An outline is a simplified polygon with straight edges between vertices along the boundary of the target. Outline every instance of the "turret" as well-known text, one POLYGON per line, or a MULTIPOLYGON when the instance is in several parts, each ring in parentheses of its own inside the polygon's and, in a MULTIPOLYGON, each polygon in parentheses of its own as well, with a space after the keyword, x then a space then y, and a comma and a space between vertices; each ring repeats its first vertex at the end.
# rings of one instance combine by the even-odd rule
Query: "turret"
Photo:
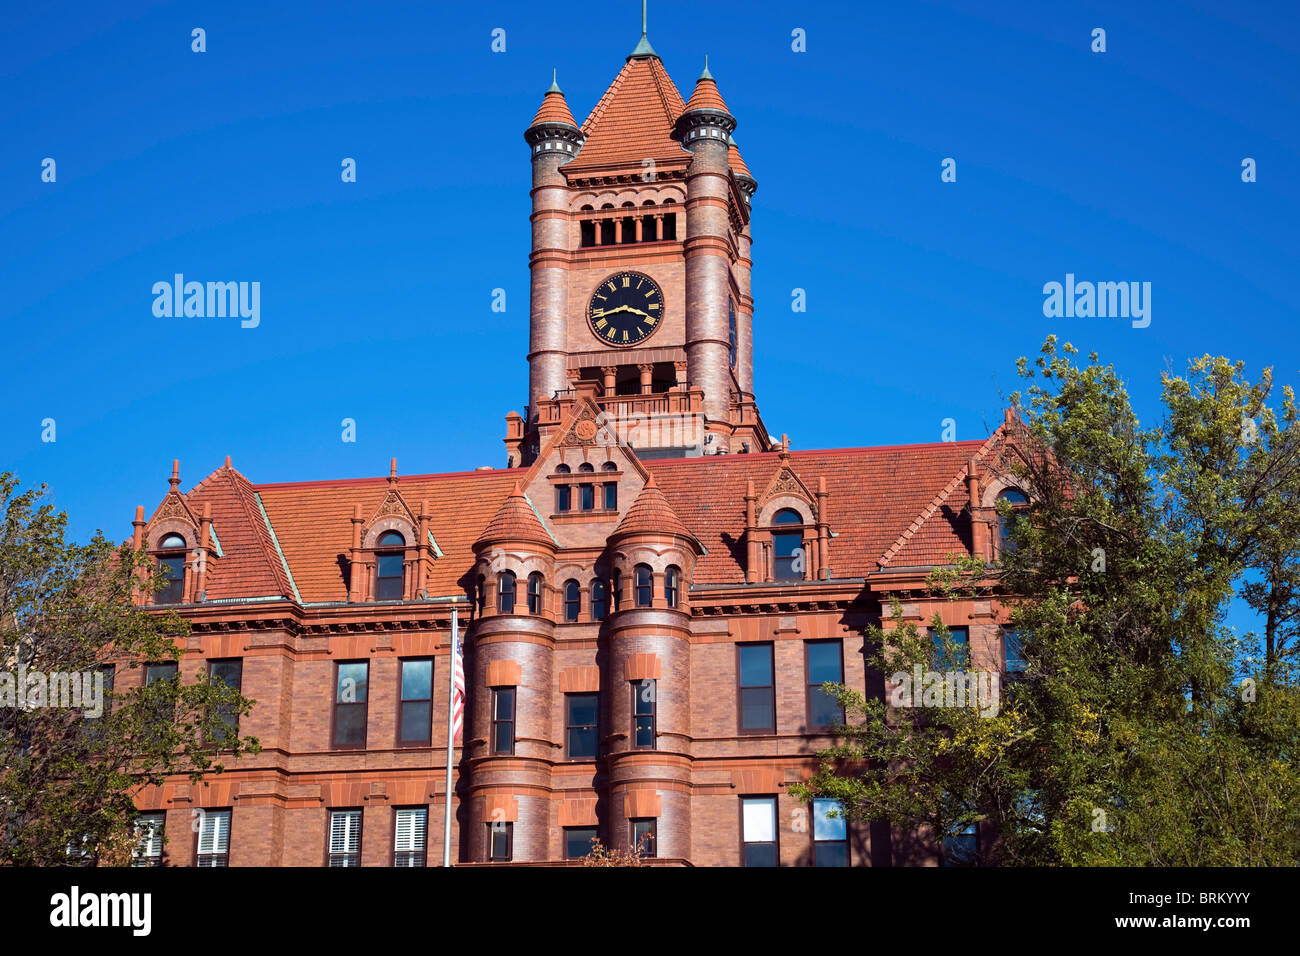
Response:
MULTIPOLYGON (((675 125, 674 136, 693 156, 687 170, 686 235, 683 248, 686 260, 686 347, 689 381, 704 389, 704 407, 707 418, 721 423, 729 418, 731 378, 729 325, 731 238, 730 134, 737 126, 719 92, 707 63, 686 106, 675 125)), ((727 437, 719 434, 719 451, 727 451, 727 437)))
POLYGON ((532 175, 532 239, 530 261, 529 423, 536 421, 538 402, 552 397, 555 392, 566 387, 565 377, 567 300, 567 232, 569 225, 567 182, 559 167, 573 158, 585 140, 553 75, 553 81, 524 136, 531 150, 532 175))

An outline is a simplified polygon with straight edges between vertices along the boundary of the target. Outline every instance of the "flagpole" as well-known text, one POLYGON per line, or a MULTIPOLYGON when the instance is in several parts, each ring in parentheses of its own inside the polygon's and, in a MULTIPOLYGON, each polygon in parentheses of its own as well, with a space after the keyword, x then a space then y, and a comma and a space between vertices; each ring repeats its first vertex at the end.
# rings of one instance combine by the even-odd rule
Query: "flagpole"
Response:
POLYGON ((451 867, 452 774, 454 745, 453 714, 454 708, 456 659, 459 653, 459 641, 458 608, 453 605, 451 609, 451 652, 449 656, 448 679, 448 697, 446 753, 445 804, 444 810, 443 867, 451 867))

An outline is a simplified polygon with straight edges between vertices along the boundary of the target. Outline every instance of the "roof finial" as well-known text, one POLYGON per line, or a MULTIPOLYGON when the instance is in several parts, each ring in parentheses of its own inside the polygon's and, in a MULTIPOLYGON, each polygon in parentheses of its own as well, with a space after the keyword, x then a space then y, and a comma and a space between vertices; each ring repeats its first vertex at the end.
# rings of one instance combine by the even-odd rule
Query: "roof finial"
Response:
POLYGON ((714 79, 708 68, 708 55, 705 53, 705 64, 702 72, 698 79, 702 81, 707 79, 712 80, 714 79))
POLYGON ((553 81, 550 88, 547 91, 547 93, 562 93, 562 90, 558 87, 557 74, 557 69, 553 67, 553 81))
POLYGON ((642 0, 642 31, 640 39, 638 43, 627 59, 642 57, 653 57, 657 58, 657 54, 649 42, 647 32, 647 4, 646 0, 642 0))

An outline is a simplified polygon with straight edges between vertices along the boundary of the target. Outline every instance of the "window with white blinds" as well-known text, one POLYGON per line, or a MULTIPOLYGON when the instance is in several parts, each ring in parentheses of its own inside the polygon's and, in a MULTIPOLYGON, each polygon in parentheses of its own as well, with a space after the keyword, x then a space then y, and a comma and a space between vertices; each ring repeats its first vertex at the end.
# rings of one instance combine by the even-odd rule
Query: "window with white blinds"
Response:
POLYGON ((427 831, 427 807, 401 808, 396 810, 394 855, 394 867, 422 867, 426 865, 427 831))
POLYGON ((360 809, 330 811, 329 851, 328 866, 333 867, 355 867, 360 865, 360 852, 362 813, 360 809))
POLYGON ((162 855, 165 815, 161 813, 140 815, 135 822, 135 832, 139 842, 133 855, 132 866, 159 866, 162 862, 162 855))
POLYGON ((228 863, 231 811, 226 810, 200 810, 200 815, 196 860, 196 867, 226 867, 228 863))

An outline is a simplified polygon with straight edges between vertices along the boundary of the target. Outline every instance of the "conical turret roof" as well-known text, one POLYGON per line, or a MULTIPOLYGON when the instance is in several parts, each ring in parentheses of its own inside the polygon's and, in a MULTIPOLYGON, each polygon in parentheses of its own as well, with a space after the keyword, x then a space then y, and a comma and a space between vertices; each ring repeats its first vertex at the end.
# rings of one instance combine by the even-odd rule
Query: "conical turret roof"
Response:
POLYGON ((528 541, 554 548, 557 543, 547 531, 517 481, 513 489, 477 540, 479 543, 497 540, 528 541))
POLYGON ((694 535, 686 526, 666 498, 651 475, 640 493, 614 533, 614 537, 635 533, 668 533, 684 537, 699 545, 694 535))

